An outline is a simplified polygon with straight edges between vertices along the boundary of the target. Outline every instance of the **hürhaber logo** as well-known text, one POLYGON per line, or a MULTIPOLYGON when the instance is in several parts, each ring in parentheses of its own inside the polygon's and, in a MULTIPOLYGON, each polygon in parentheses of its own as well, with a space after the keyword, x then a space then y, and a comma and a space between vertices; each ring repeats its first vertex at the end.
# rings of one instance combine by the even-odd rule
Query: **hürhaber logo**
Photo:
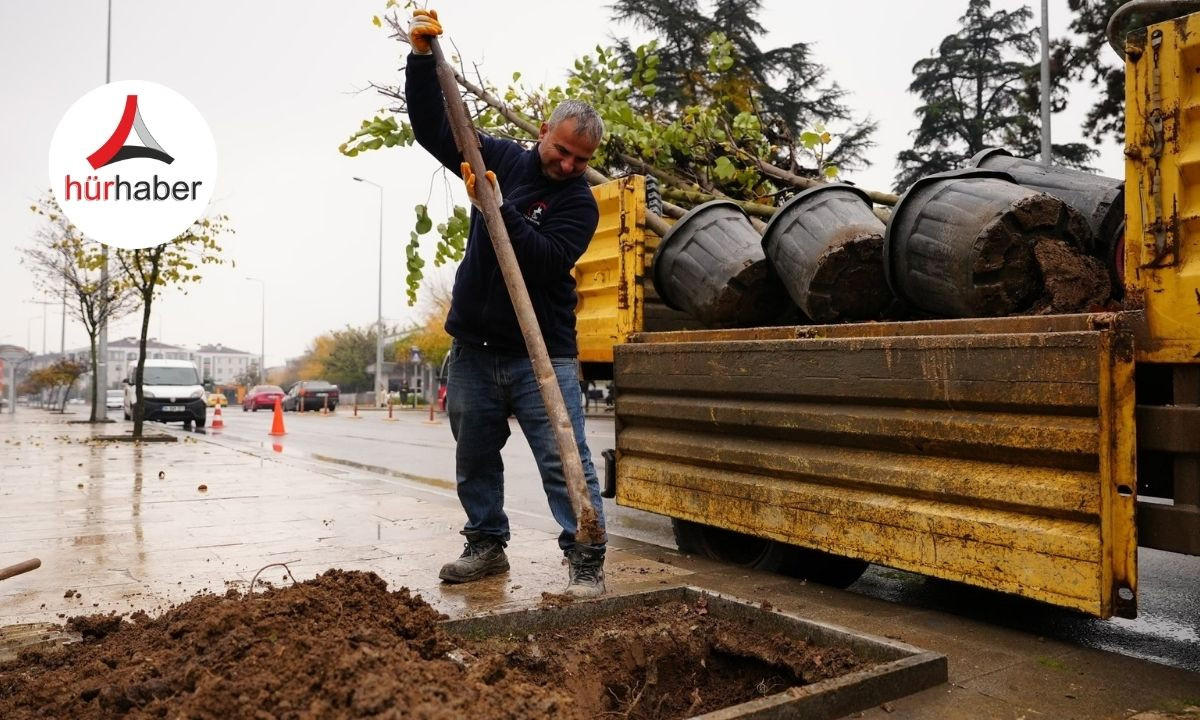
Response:
POLYGON ((57 202, 71 222, 89 239, 125 249, 146 248, 171 241, 204 217, 216 180, 217 161, 215 145, 210 129, 198 110, 182 95, 162 85, 141 81, 120 81, 98 87, 77 100, 64 115, 53 135, 49 156, 50 185, 57 202))

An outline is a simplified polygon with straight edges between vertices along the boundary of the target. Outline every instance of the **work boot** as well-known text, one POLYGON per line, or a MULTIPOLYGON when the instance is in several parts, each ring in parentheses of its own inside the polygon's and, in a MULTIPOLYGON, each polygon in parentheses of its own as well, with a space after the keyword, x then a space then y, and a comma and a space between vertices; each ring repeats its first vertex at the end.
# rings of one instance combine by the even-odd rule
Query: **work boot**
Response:
POLYGON ((466 583, 509 570, 509 564, 504 550, 505 544, 499 537, 473 533, 464 533, 467 537, 463 552, 458 559, 443 566, 439 574, 440 579, 449 583, 466 583))
POLYGON ((603 566, 605 554, 605 548, 595 548, 581 545, 577 545, 566 554, 569 564, 569 582, 564 594, 579 598, 591 598, 605 594, 605 586, 603 566))

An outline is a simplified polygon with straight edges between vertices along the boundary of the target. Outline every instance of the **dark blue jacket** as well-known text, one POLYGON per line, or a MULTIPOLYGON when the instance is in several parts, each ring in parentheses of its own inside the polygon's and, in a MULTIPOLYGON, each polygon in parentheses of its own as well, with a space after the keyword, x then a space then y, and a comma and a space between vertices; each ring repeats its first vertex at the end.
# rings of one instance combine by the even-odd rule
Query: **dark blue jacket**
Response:
MULTIPOLYGON (((552 357, 576 357, 575 313, 577 298, 572 268, 589 244, 598 223, 598 208, 589 187, 582 177, 563 182, 552 181, 542 173, 537 146, 527 150, 515 143, 479 134, 484 165, 496 174, 504 200, 500 209, 548 350, 552 357)), ((456 273, 451 306, 445 328, 457 341, 511 355, 526 356, 528 352, 482 214, 472 208, 469 234, 465 255, 456 273)), ((409 117, 417 142, 458 176, 462 155, 457 150, 445 111, 432 54, 408 56, 405 93, 409 117)))

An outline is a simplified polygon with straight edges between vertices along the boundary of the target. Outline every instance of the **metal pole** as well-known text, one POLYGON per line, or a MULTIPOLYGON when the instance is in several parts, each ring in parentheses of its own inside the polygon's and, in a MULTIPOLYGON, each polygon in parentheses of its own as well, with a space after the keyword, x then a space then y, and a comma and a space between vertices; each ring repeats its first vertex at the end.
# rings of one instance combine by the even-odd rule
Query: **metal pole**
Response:
POLYGON ((259 380, 260 384, 265 383, 266 379, 265 366, 265 282, 261 284, 260 331, 260 353, 259 380))
POLYGON ((1041 47, 1042 51, 1040 84, 1041 88, 1041 149, 1040 160, 1043 165, 1052 165, 1051 125, 1051 97, 1049 47, 1049 21, 1048 0, 1042 0, 1041 5, 1042 22, 1041 27, 1041 47))
POLYGON ((376 344, 375 376, 374 380, 376 403, 377 407, 382 405, 382 399, 386 394, 386 390, 383 386, 382 372, 383 350, 382 290, 383 278, 383 205, 384 199, 383 186, 375 182, 358 177, 353 177, 355 181, 364 182, 375 186, 379 191, 379 244, 378 277, 376 344))
MULTIPOLYGON (((91 420, 104 419, 107 413, 107 408, 102 409, 106 394, 101 390, 108 390, 108 305, 107 300, 109 284, 109 261, 107 245, 102 245, 102 257, 100 287, 100 323, 97 341, 97 361, 96 376, 93 380, 93 405, 91 415, 91 420)), ((108 0, 107 11, 106 60, 105 84, 111 83, 111 50, 112 0, 108 0)))
POLYGON ((377 313, 376 361, 375 370, 375 385, 379 394, 386 396, 386 390, 383 386, 382 362, 383 358, 383 334, 382 303, 383 261, 383 188, 379 185, 379 247, 378 270, 377 313))
POLYGON ((259 383, 263 385, 266 381, 265 364, 265 280, 251 277, 246 277, 247 280, 260 283, 261 293, 261 305, 260 314, 261 326, 260 349, 259 383))
POLYGON ((62 299, 62 317, 60 343, 60 353, 65 359, 65 334, 67 303, 67 293, 68 289, 66 280, 64 278, 64 283, 62 299))

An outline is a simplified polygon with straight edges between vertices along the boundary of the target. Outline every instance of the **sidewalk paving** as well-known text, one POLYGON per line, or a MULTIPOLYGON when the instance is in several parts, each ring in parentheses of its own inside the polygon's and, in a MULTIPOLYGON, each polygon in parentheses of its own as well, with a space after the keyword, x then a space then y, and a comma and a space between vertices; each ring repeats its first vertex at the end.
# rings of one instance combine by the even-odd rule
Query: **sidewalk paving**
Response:
MULTIPOLYGON (((452 617, 538 605, 543 591, 561 592, 566 575, 550 521, 515 516, 510 573, 465 586, 444 586, 435 579, 439 566, 458 552, 462 514, 452 494, 413 488, 383 477, 265 450, 239 450, 207 442, 204 436, 184 436, 176 443, 94 442, 93 436, 124 431, 127 425, 68 424, 65 417, 19 408, 16 415, 0 414, 0 567, 39 556, 41 569, 0 582, 0 624, 49 621, 77 614, 144 609, 153 613, 205 589, 219 593, 231 586, 246 589, 255 573, 270 563, 286 562, 297 579, 304 580, 332 567, 375 571, 393 587, 406 586, 452 617)), ((934 610, 909 607, 776 576, 731 568, 628 539, 612 538, 606 572, 610 592, 623 593, 686 584, 770 605, 801 616, 899 640, 949 656, 950 683, 863 713, 863 717, 914 718, 1200 718, 1199 674, 1031 635, 934 610)), ((284 582, 284 568, 270 567, 260 576, 276 584, 284 582)))

